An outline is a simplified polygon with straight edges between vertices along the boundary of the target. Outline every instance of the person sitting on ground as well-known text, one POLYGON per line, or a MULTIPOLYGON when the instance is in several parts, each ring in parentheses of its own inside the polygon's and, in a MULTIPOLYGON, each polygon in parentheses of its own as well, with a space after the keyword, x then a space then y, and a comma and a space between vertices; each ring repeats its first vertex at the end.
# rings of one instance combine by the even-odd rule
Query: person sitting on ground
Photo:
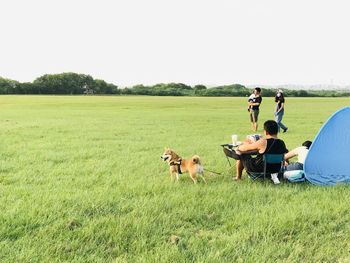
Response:
MULTIPOLYGON (((240 180, 242 176, 243 169, 246 169, 246 171, 255 173, 259 173, 264 171, 264 165, 263 156, 265 153, 274 154, 284 154, 288 152, 288 151, 283 140, 277 138, 278 130, 278 126, 276 122, 272 120, 269 120, 264 123, 264 137, 255 142, 251 143, 244 143, 236 148, 235 150, 231 150, 224 148, 225 155, 232 158, 236 159, 236 176, 235 180, 240 180), (257 155, 253 158, 252 154, 257 155)), ((281 165, 279 164, 267 164, 267 173, 276 173, 280 171, 281 165)), ((279 183, 277 176, 274 178, 272 178, 275 183, 279 183)))
POLYGON ((285 155, 285 160, 287 163, 286 167, 285 168, 286 171, 297 170, 303 170, 304 163, 310 147, 312 143, 311 141, 306 141, 302 144, 303 145, 292 150, 285 155), (297 156, 298 160, 297 162, 292 163, 288 164, 290 159, 294 157, 297 156))

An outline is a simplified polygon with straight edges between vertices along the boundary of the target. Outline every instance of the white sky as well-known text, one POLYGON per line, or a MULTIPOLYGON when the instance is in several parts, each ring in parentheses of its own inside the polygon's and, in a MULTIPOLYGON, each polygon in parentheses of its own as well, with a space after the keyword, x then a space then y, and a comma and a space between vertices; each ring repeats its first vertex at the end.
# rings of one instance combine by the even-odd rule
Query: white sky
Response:
POLYGON ((349 32, 350 20, 350 1, 344 0, 174 0, 33 0, 0 0, 1 15, 0 20, 1 35, 0 44, 0 76, 23 81, 32 81, 45 73, 58 73, 70 71, 89 74, 96 78, 100 78, 118 85, 151 84, 162 82, 181 82, 189 84, 229 84, 233 83, 252 84, 350 84, 350 36, 349 32))

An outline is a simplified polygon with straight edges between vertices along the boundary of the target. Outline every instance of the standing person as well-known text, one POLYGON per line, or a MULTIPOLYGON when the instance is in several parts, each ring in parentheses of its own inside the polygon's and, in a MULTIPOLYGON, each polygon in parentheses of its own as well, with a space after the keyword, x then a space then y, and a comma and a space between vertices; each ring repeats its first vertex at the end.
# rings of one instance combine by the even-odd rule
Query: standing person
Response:
POLYGON ((252 129, 255 133, 257 130, 258 126, 258 122, 259 108, 262 101, 261 92, 261 88, 257 87, 254 90, 254 97, 251 97, 250 101, 249 99, 250 114, 250 118, 252 125, 252 129))
POLYGON ((281 127, 284 133, 289 129, 282 123, 282 119, 284 114, 285 101, 284 97, 283 92, 280 88, 275 96, 276 108, 274 113, 275 117, 275 121, 277 122, 278 126, 278 132, 280 132, 281 127))

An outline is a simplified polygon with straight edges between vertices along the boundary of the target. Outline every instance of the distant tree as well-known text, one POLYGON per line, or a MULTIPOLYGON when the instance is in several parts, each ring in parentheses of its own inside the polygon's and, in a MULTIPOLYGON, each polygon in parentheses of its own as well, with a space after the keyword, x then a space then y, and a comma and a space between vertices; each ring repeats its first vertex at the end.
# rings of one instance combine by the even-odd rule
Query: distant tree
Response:
POLYGON ((19 82, 14 80, 4 78, 0 77, 0 94, 17 94, 18 92, 17 87, 18 89, 19 82))
POLYGON ((133 94, 132 93, 132 89, 130 88, 123 88, 125 89, 121 89, 120 94, 129 95, 133 94))
POLYGON ((204 85, 203 85, 199 84, 201 85, 196 85, 192 88, 195 90, 205 90, 208 88, 204 85))
MULTIPOLYGON (((28 82, 21 83, 17 81, 0 77, 0 94, 84 94, 88 89, 90 93, 103 94, 114 94, 137 95, 160 96, 228 96, 246 97, 251 94, 251 90, 240 84, 225 85, 209 88, 204 85, 196 85, 192 88, 191 86, 181 83, 160 83, 152 86, 136 85, 130 88, 118 89, 118 86, 100 79, 94 79, 89 75, 68 72, 57 74, 46 74, 34 80, 32 83, 28 82)), ((339 91, 333 90, 292 90, 284 89, 285 96, 296 97, 339 97, 350 96, 350 91, 346 90, 339 91)), ((274 97, 276 94, 276 89, 272 88, 262 88, 262 95, 265 97, 274 97)))
POLYGON ((152 93, 152 89, 150 87, 142 85, 143 84, 140 84, 133 86, 131 89, 132 94, 139 95, 153 95, 152 93))
POLYGON ((24 82, 26 83, 19 83, 17 87, 17 93, 15 94, 36 94, 34 93, 29 91, 32 91, 32 88, 33 84, 29 82, 24 82))
POLYGON ((264 88, 262 90, 262 96, 267 97, 274 97, 276 94, 276 90, 272 89, 268 89, 264 88))
POLYGON ((203 90, 204 91, 208 88, 204 85, 196 85, 193 87, 194 93, 194 94, 198 95, 202 95, 203 94, 203 90))
POLYGON ((233 84, 231 85, 227 85, 215 87, 205 90, 205 92, 204 93, 200 93, 204 96, 245 96, 249 95, 251 91, 244 86, 239 84, 233 84))
POLYGON ((92 77, 88 75, 73 73, 62 73, 60 74, 47 74, 40 77, 36 79, 33 83, 38 86, 41 94, 83 94, 84 90, 84 87, 94 87, 94 82, 92 77))
POLYGON ((96 94, 118 94, 118 88, 116 85, 108 83, 103 80, 97 79, 95 79, 89 88, 93 89, 96 94))
POLYGON ((308 97, 309 95, 307 91, 303 90, 299 90, 297 93, 297 96, 300 97, 308 97))

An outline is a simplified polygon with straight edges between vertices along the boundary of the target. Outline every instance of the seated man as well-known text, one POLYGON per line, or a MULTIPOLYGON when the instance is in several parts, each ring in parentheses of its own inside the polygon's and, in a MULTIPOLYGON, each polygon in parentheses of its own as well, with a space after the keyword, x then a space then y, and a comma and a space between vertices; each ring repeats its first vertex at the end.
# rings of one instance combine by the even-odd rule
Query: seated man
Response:
MULTIPOLYGON (((264 167, 263 156, 265 153, 274 154, 283 154, 289 152, 286 148, 285 143, 281 140, 277 138, 278 130, 278 126, 276 122, 272 120, 269 120, 264 123, 264 133, 265 137, 258 140, 258 141, 251 143, 245 143, 236 148, 236 150, 231 150, 224 148, 224 151, 227 156, 236 159, 236 176, 235 180, 240 180, 241 178, 243 169, 246 169, 246 171, 259 173, 264 171, 264 167), (251 154, 256 154, 256 157, 252 157, 251 154)), ((280 164, 271 164, 267 166, 267 173, 276 173, 280 170, 281 166, 280 164)), ((276 177, 271 179, 277 179, 276 183, 280 183, 276 177)))
POLYGON ((285 161, 287 162, 287 166, 285 168, 286 171, 297 170, 303 170, 303 166, 310 147, 312 143, 311 141, 305 141, 302 145, 301 147, 298 147, 289 152, 285 155, 285 161), (293 157, 297 156, 298 157, 298 161, 294 163, 288 164, 289 159, 293 158, 293 157))

